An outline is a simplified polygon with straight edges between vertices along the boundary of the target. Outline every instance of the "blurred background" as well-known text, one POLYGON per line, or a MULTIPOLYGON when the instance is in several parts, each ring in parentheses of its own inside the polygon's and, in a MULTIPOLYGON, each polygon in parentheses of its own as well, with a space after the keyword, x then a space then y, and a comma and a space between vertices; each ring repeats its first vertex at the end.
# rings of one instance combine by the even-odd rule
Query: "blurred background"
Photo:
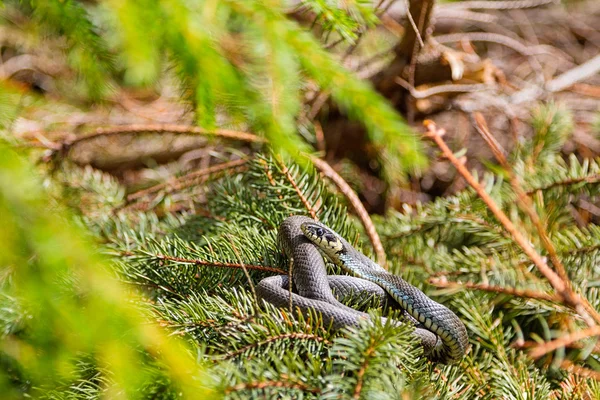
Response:
POLYGON ((521 138, 531 136, 531 112, 542 103, 560 103, 572 116, 574 132, 562 151, 590 157, 600 152, 598 135, 600 11, 596 1, 552 1, 548 0, 439 2, 370 1, 234 2, 217 2, 209 8, 202 2, 172 1, 53 1, 4 2, 1 11, 1 84, 2 136, 19 145, 58 148, 78 136, 121 126, 125 132, 98 135, 62 149, 60 156, 80 165, 88 165, 116 176, 131 193, 178 174, 262 149, 261 141, 248 138, 213 141, 182 128, 191 125, 250 133, 268 139, 273 146, 295 156, 298 151, 316 151, 353 185, 369 212, 377 213, 456 192, 464 187, 446 161, 430 157, 426 167, 424 149, 416 134, 425 118, 433 119, 446 129, 454 148, 464 148, 470 168, 478 168, 492 156, 475 129, 473 113, 482 112, 500 144, 509 152, 521 138), (561 75, 590 60, 588 69, 567 77, 561 75), (407 15, 407 5, 413 8, 413 23, 420 26, 421 35, 417 36, 407 15), (172 132, 165 123, 185 132, 172 132))

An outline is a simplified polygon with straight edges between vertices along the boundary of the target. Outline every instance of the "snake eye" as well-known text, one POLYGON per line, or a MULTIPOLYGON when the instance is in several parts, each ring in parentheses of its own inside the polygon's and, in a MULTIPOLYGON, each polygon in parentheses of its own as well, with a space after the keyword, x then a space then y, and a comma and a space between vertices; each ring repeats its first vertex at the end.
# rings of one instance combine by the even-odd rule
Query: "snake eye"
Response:
POLYGON ((316 231, 316 233, 318 237, 322 237, 324 234, 324 230, 321 228, 317 228, 316 231))

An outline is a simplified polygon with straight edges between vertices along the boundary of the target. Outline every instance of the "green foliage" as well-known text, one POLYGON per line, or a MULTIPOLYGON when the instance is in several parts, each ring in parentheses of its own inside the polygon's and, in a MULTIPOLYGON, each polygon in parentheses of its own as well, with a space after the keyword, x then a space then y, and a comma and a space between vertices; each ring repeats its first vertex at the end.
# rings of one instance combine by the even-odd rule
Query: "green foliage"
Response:
MULTIPOLYGON (((267 136, 278 155, 256 155, 245 172, 224 174, 201 182, 209 204, 196 200, 194 186, 175 193, 160 193, 137 210, 126 203, 125 190, 116 179, 99 171, 64 163, 55 166, 43 183, 14 152, 0 147, 0 391, 5 397, 86 398, 116 397, 189 398, 428 398, 519 399, 598 398, 600 386, 594 379, 564 372, 565 360, 591 372, 600 370, 600 361, 592 339, 555 351, 534 362, 519 345, 552 340, 585 326, 572 309, 542 296, 553 294, 552 288, 472 189, 394 213, 376 221, 389 257, 389 269, 457 312, 468 328, 472 348, 457 366, 432 365, 423 358, 407 324, 372 322, 336 333, 323 324, 319 315, 302 316, 258 302, 252 289, 263 277, 287 270, 289 263, 276 241, 278 225, 290 214, 314 215, 369 255, 369 248, 342 201, 304 161, 299 164, 279 152, 293 156, 308 148, 295 131, 308 81, 329 92, 341 110, 362 123, 387 160, 388 176, 422 163, 419 143, 388 103, 326 52, 318 40, 287 17, 281 1, 232 0, 216 1, 158 0, 89 2, 55 1, 10 2, 5 7, 30 23, 12 29, 28 28, 66 44, 67 59, 87 89, 84 99, 107 99, 109 89, 123 84, 156 87, 175 70, 187 101, 194 105, 197 123, 205 127, 222 126, 245 129, 267 136), (494 288, 489 292, 461 287, 465 283, 494 288), (513 289, 537 293, 537 298, 510 294, 513 289), (450 285, 439 289, 428 283, 432 277, 450 285), (75 213, 66 213, 61 203, 69 205, 75 213)), ((572 213, 580 197, 597 199, 600 181, 600 160, 563 158, 559 151, 570 133, 571 117, 557 105, 544 105, 533 114, 534 135, 510 155, 514 171, 533 204, 575 288, 594 308, 600 308, 600 228, 592 223, 578 228, 572 213)), ((353 43, 361 29, 375 22, 374 11, 362 1, 346 2, 344 13, 333 0, 307 0, 303 3, 329 31, 353 43)), ((548 256, 504 175, 487 173, 480 180, 487 191, 542 255, 548 256)), ((13 89, 0 92, 0 125, 8 130, 24 97, 13 89)))
MULTIPOLYGON (((21 101, 22 94, 17 90, 2 82, 0 82, 0 129, 3 130, 9 128, 18 113, 19 105, 21 101)), ((1 138, 5 139, 3 134, 1 138)))
POLYGON ((206 372, 192 360, 187 349, 177 341, 170 339, 154 325, 143 324, 141 316, 129 303, 133 298, 114 280, 101 259, 92 251, 86 233, 74 227, 65 211, 42 191, 40 183, 24 160, 3 145, 0 149, 0 212, 4 227, 0 230, 1 316, 2 337, 0 343, 0 390, 7 398, 54 393, 59 397, 71 392, 77 396, 93 393, 122 393, 132 398, 159 375, 170 378, 181 393, 210 393, 209 387, 200 385, 195 379, 200 379, 206 372), (153 359, 160 362, 160 367, 152 366, 153 359), (107 378, 111 383, 107 387, 103 383, 107 378), (99 376, 93 369, 104 372, 99 376), (76 386, 68 387, 72 380, 76 386))
POLYGON ((414 380, 424 368, 422 360, 417 359, 421 351, 410 338, 410 328, 406 325, 396 325, 389 318, 384 325, 379 318, 374 318, 374 323, 366 323, 359 329, 348 329, 345 333, 345 337, 339 338, 334 344, 331 349, 332 354, 345 355, 334 359, 333 369, 338 371, 327 377, 327 389, 321 398, 340 398, 352 394, 355 398, 376 399, 389 399, 399 397, 406 388, 408 379, 414 380), (404 372, 399 375, 398 369, 404 372))
POLYGON ((355 0, 346 2, 341 9, 339 2, 330 0, 303 0, 301 5, 316 14, 314 23, 320 22, 326 32, 335 32, 342 38, 354 44, 358 36, 358 32, 369 26, 375 25, 378 22, 371 2, 363 0, 355 0))
MULTIPOLYGON (((194 106, 197 125, 207 128, 222 127, 252 131, 265 136, 276 151, 294 157, 297 162, 304 162, 299 153, 312 151, 299 134, 296 122, 304 113, 302 101, 310 86, 329 92, 337 105, 352 118, 365 126, 371 139, 382 155, 388 177, 396 179, 409 169, 418 169, 424 165, 420 142, 386 100, 363 81, 343 67, 331 53, 327 52, 317 38, 286 16, 287 6, 281 1, 191 1, 180 0, 106 1, 99 4, 71 0, 66 1, 9 2, 5 23, 18 31, 34 32, 44 46, 56 47, 56 52, 66 51, 68 64, 79 77, 75 81, 67 71, 56 79, 56 86, 72 98, 75 93, 79 99, 106 100, 113 96, 111 88, 133 85, 158 89, 163 81, 176 73, 183 97, 194 106), (31 21, 30 25, 15 25, 11 12, 20 13, 19 18, 31 21), (84 83, 88 96, 83 95, 81 84, 69 87, 75 82, 84 83), (64 40, 68 48, 62 49, 57 44, 64 40)), ((336 32, 349 41, 355 40, 359 31, 373 25, 377 20, 372 5, 364 0, 346 2, 343 9, 334 1, 306 1, 305 7, 315 12, 327 32, 336 32)))
POLYGON ((106 44, 91 21, 88 13, 80 2, 73 0, 62 1, 58 0, 30 0, 31 14, 35 23, 41 30, 40 35, 52 34, 64 36, 68 45, 68 62, 78 72, 80 77, 84 80, 87 91, 92 99, 98 99, 105 95, 110 88, 108 79, 112 68, 112 58, 106 44))
POLYGON ((545 162, 549 157, 554 158, 569 136, 573 126, 572 118, 569 112, 561 105, 551 103, 538 106, 538 108, 534 110, 532 118, 532 125, 534 129, 534 134, 532 139, 524 144, 521 149, 517 150, 522 152, 525 163, 530 166, 538 162, 545 162))

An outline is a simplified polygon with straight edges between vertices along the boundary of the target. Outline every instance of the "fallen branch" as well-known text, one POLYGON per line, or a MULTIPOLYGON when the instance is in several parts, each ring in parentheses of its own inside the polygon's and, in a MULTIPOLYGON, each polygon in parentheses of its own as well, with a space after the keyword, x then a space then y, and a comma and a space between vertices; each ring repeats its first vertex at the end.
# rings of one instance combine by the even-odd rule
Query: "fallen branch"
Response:
POLYGON ((346 197, 358 216, 364 228, 376 254, 377 260, 379 264, 385 267, 386 263, 386 254, 378 234, 370 217, 357 195, 343 178, 325 161, 315 157, 311 157, 312 163, 328 178, 336 185, 342 194, 346 197))
POLYGON ((443 8, 454 9, 487 9, 500 10, 521 9, 534 8, 540 6, 552 4, 558 4, 560 0, 519 0, 497 1, 483 1, 474 0, 470 1, 464 1, 442 5, 443 8))
POLYGON ((461 93, 478 92, 484 90, 489 89, 491 85, 483 84, 446 84, 434 86, 424 90, 419 90, 412 86, 406 81, 400 77, 396 77, 395 80, 398 84, 408 91, 414 99, 424 99, 436 95, 451 93, 461 93))
MULTIPOLYGON (((207 129, 199 127, 186 125, 166 124, 134 124, 130 125, 125 125, 97 128, 92 132, 87 134, 76 136, 72 133, 68 132, 53 132, 58 133, 64 137, 60 147, 64 151, 79 143, 91 140, 100 137, 104 137, 125 134, 164 133, 190 134, 215 136, 248 142, 255 142, 262 143, 268 141, 264 138, 250 133, 224 129, 207 129)), ((30 136, 34 137, 49 133, 44 131, 34 131, 23 134, 25 137, 30 136)))
POLYGON ((246 159, 240 159, 215 165, 207 168, 192 172, 182 176, 135 192, 128 195, 127 200, 128 203, 135 201, 146 196, 160 191, 168 187, 167 192, 179 189, 182 182, 209 175, 226 170, 236 168, 244 165, 250 160, 246 159))
POLYGON ((583 80, 591 77, 597 74, 600 70, 600 54, 580 65, 569 70, 548 82, 545 85, 546 90, 553 92, 557 92, 565 89, 583 80))
POLYGON ((475 191, 502 225, 511 235, 517 244, 535 265, 540 272, 549 282, 564 302, 572 308, 589 324, 600 323, 600 315, 596 312, 592 313, 593 318, 592 320, 589 313, 589 307, 586 307, 580 296, 571 289, 570 285, 565 282, 559 275, 548 266, 544 258, 535 250, 530 242, 517 228, 458 158, 454 154, 447 145, 442 137, 446 131, 442 129, 438 129, 434 122, 427 120, 424 123, 428 131, 425 135, 425 137, 432 139, 440 149, 445 157, 451 162, 460 174, 475 191))
POLYGON ((494 285, 479 284, 470 282, 463 283, 446 281, 438 278, 430 278, 429 283, 434 286, 443 288, 472 289, 501 294, 505 294, 519 297, 545 301, 556 302, 561 300, 560 296, 554 294, 550 294, 542 292, 525 289, 518 289, 507 287, 494 286, 494 285))
POLYGON ((539 358, 542 356, 559 348, 568 346, 569 344, 594 336, 600 336, 600 326, 596 325, 583 330, 572 333, 561 337, 555 340, 548 342, 543 343, 536 347, 532 349, 529 353, 530 356, 535 359, 539 358))

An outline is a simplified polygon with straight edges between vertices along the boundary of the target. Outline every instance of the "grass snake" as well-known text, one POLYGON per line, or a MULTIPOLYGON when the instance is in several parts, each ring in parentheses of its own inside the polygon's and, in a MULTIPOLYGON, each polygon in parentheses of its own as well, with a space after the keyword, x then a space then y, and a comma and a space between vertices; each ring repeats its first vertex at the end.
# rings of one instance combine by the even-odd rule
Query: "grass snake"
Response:
POLYGON ((260 298, 278 307, 289 307, 291 297, 292 307, 306 313, 310 310, 320 313, 325 323, 331 324, 335 330, 348 326, 357 326, 361 319, 369 318, 368 314, 343 305, 337 298, 349 295, 374 296, 382 306, 386 305, 401 309, 404 316, 415 325, 414 335, 420 340, 425 354, 431 361, 443 363, 452 363, 462 359, 468 347, 468 336, 464 325, 456 315, 446 307, 432 300, 421 291, 397 276, 390 273, 351 246, 346 240, 325 225, 303 216, 290 216, 281 224, 278 235, 279 242, 287 256, 293 260, 293 290, 290 294, 288 277, 284 275, 265 278, 256 286, 257 293, 260 298), (326 267, 323 255, 351 276, 335 276, 327 275, 326 267))

